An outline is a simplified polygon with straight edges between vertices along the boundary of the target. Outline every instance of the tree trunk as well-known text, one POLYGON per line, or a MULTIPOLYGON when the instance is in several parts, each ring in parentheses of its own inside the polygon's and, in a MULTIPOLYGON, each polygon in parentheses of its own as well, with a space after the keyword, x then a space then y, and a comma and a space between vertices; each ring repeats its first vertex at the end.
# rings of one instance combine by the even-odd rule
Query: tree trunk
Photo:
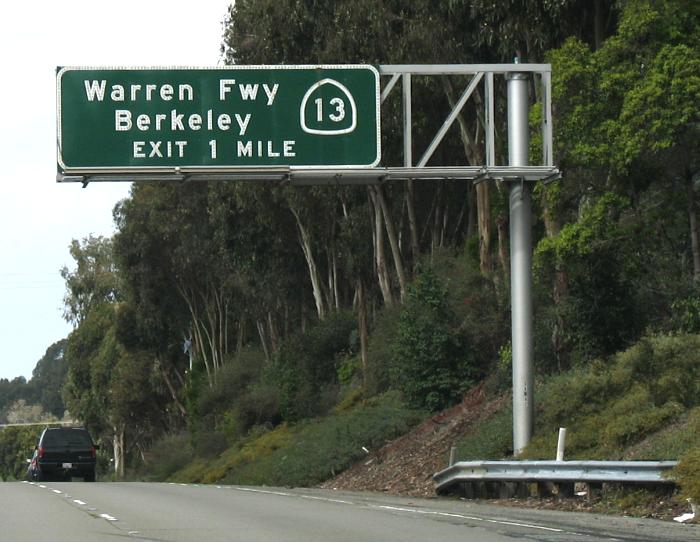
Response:
POLYGON ((279 334, 277 329, 277 325, 274 319, 271 311, 268 311, 267 318, 268 328, 270 340, 271 350, 272 353, 276 352, 278 348, 279 342, 279 334))
POLYGON ((439 240, 439 245, 441 249, 446 245, 447 239, 446 240, 449 218, 449 212, 450 210, 449 199, 445 198, 443 194, 442 218, 441 223, 441 228, 439 240))
POLYGON ((311 239, 310 235, 304 226, 299 215, 294 208, 290 208, 296 220, 299 231, 299 238, 302 250, 306 259, 310 278, 312 284, 312 288, 318 316, 320 320, 324 319, 326 314, 323 297, 322 287, 317 265, 313 253, 311 239))
POLYGON ((363 281, 361 278, 357 280, 357 294, 358 326, 360 342, 360 348, 362 371, 363 387, 366 391, 368 384, 368 335, 367 312, 365 289, 363 281))
POLYGON ((266 335, 265 326, 264 322, 260 321, 261 320, 256 320, 256 328, 257 328, 261 344, 264 354, 266 362, 270 362, 271 359, 270 354, 270 350, 268 345, 268 341, 266 335))
POLYGON ((400 298, 403 302, 406 292, 406 280, 403 263, 397 236, 392 216, 387 204, 383 189, 381 185, 376 185, 374 189, 378 201, 381 208, 383 218, 389 240, 400 289, 400 298))
POLYGON ((242 352, 245 341, 245 324, 246 322, 244 317, 241 317, 238 325, 237 342, 236 347, 236 351, 239 355, 242 352))
MULTIPOLYGON (((476 196, 477 223, 479 235, 480 270, 484 276, 491 276, 493 265, 490 251, 491 235, 491 213, 490 182, 481 182, 475 186, 476 196)), ((485 163, 484 151, 480 145, 478 129, 475 133, 475 137, 471 136, 464 116, 460 112, 457 117, 462 142, 466 157, 471 165, 477 166, 485 163)), ((449 78, 443 77, 443 85, 448 101, 453 108, 456 103, 454 92, 449 78)), ((475 101, 479 95, 475 94, 475 101)))
POLYGON ((417 221, 415 211, 415 193, 414 182, 412 179, 407 181, 405 197, 408 214, 410 236, 412 265, 414 270, 420 256, 420 250, 418 232, 417 221))
POLYGON ((180 412, 183 417, 187 417, 187 413, 186 409, 178 397, 174 386, 166 369, 163 367, 158 358, 155 358, 155 367, 160 373, 168 389, 172 399, 174 403, 180 412))
POLYGON ((467 214, 466 237, 467 239, 471 239, 477 233, 477 218, 476 195, 476 188, 472 183, 468 191, 466 206, 467 204, 467 214))
MULTIPOLYGON (((563 310, 561 306, 562 300, 566 297, 568 289, 568 274, 562 265, 558 261, 555 265, 555 272, 553 288, 553 300, 555 308, 556 319, 552 330, 551 339, 551 344, 557 360, 557 367, 559 371, 567 370, 569 366, 565 336, 565 331, 567 323, 563 315, 563 310)), ((547 196, 547 190, 542 190, 542 197, 541 201, 542 205, 546 237, 555 237, 561 232, 561 225, 555 213, 552 209, 552 205, 547 196)))
POLYGON ((695 195, 692 178, 690 171, 686 169, 686 189, 688 204, 688 210, 690 233, 692 257, 693 261, 693 282, 696 286, 700 284, 700 247, 698 230, 695 195))
POLYGON ((440 232, 442 220, 442 215, 444 195, 443 196, 444 186, 444 181, 436 181, 435 209, 433 219, 433 223, 431 239, 431 252, 433 255, 440 245, 440 232))
POLYGON ((479 247, 480 267, 481 273, 485 276, 491 276, 493 265, 491 255, 491 210, 490 183, 484 182, 476 184, 477 208, 477 218, 479 237, 479 247))
POLYGON ((338 265, 335 247, 331 244, 328 254, 328 308, 333 307, 336 311, 340 310, 340 297, 338 275, 338 265))
POLYGON ((300 318, 300 325, 301 333, 304 334, 306 333, 307 325, 307 314, 306 299, 305 290, 302 290, 301 295, 300 318))
MULTIPOLYGON (((214 354, 215 350, 211 341, 211 335, 207 329, 205 319, 200 315, 197 301, 198 295, 190 291, 182 285, 178 284, 177 289, 189 309, 191 319, 193 346, 196 357, 204 362, 206 372, 209 386, 213 386, 214 373, 216 368, 215 361, 211 356, 214 354)), ((206 304, 205 302, 205 313, 206 311, 206 304)))
POLYGON ((469 198, 467 195, 467 199, 463 201, 455 222, 452 233, 451 239, 455 244, 459 242, 461 238, 460 233, 460 229, 463 228, 463 222, 465 218, 465 212, 467 212, 469 198))
POLYGON ((603 7, 603 0, 594 0, 594 10, 593 14, 594 22, 593 21, 594 29, 594 51, 600 49, 604 40, 605 36, 606 19, 603 7))
POLYGON ((385 306, 392 306, 394 301, 391 289, 390 280, 387 268, 386 257, 384 243, 384 229, 382 225, 382 211, 373 190, 368 188, 374 212, 374 243, 376 271, 380 288, 384 301, 385 306))
POLYGON ((125 428, 123 424, 113 427, 113 441, 114 463, 114 471, 117 479, 123 479, 125 474, 124 439, 125 428))

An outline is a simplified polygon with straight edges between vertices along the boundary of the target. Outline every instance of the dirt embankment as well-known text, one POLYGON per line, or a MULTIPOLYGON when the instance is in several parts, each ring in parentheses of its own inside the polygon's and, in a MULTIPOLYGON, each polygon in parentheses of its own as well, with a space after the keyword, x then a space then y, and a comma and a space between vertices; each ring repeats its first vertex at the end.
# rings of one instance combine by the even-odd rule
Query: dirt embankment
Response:
POLYGON ((329 489, 364 491, 379 491, 412 496, 435 496, 432 475, 447 466, 450 448, 468 431, 471 425, 496 411, 507 398, 487 400, 482 388, 477 388, 468 394, 460 404, 432 417, 407 434, 389 443, 379 450, 370 452, 365 460, 356 464, 336 477, 325 482, 321 487, 329 489))

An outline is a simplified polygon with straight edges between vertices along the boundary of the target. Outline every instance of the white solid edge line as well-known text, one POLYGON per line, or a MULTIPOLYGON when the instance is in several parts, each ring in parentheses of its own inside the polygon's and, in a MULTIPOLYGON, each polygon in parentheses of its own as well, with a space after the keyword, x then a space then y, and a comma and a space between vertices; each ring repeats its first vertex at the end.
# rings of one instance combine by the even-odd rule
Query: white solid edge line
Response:
POLYGON ((427 515, 431 515, 447 517, 453 517, 470 520, 487 522, 490 523, 514 526, 544 530, 554 532, 565 532, 565 530, 537 525, 485 518, 476 517, 453 513, 423 510, 383 505, 370 505, 370 507, 389 510, 396 511, 427 515))
MULTIPOLYGON (((541 530, 551 532, 564 533, 577 536, 583 536, 583 534, 562 529, 543 526, 539 525, 471 516, 461 514, 445 512, 423 510, 385 505, 366 504, 370 508, 380 509, 403 512, 444 517, 451 517, 468 520, 485 522, 495 524, 506 525, 541 530)), ((231 488, 240 491, 276 495, 288 497, 298 497, 312 500, 316 500, 351 505, 355 505, 356 503, 344 500, 297 494, 275 491, 241 487, 231 486, 231 488)))

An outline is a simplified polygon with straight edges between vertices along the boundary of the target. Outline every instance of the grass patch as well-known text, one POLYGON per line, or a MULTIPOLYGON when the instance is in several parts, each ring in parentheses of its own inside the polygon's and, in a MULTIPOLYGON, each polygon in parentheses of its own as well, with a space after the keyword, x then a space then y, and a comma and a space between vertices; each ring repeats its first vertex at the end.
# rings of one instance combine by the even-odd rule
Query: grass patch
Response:
POLYGON ((406 432, 423 418, 423 414, 408 408, 398 393, 390 392, 366 401, 351 409, 340 412, 323 419, 305 422, 296 427, 291 440, 265 457, 231 470, 224 480, 228 483, 286 486, 307 486, 317 484, 342 471, 367 454, 362 447, 372 450, 380 447, 390 440, 406 432))
POLYGON ((283 424, 272 430, 268 430, 263 427, 255 427, 247 438, 220 454, 218 458, 210 460, 206 460, 202 458, 197 458, 170 476, 167 481, 183 483, 214 483, 226 477, 230 471, 238 469, 250 463, 254 463, 261 460, 279 448, 285 446, 292 440, 293 432, 287 424, 283 424))
POLYGON ((679 416, 672 424, 666 426, 634 446, 625 451, 624 459, 633 460, 662 460, 670 458, 680 458, 689 450, 700 449, 700 407, 696 407, 679 416))
POLYGON ((146 480, 160 481, 168 479, 175 472, 188 466, 192 460, 193 456, 189 434, 185 432, 165 436, 156 442, 149 451, 148 458, 148 466, 143 476, 146 480))
POLYGON ((505 458, 512 455, 512 405, 508 402, 505 407, 475 424, 470 432, 457 443, 457 458, 462 461, 475 460, 496 460, 505 458))
POLYGON ((700 503, 700 447, 696 447, 685 454, 681 457, 678 465, 674 470, 672 474, 676 479, 681 487, 682 492, 684 497, 691 499, 696 503, 700 503))
POLYGON ((201 468, 201 461, 190 464, 170 477, 170 481, 285 486, 307 486, 319 483, 345 469, 366 455, 363 447, 372 450, 380 447, 390 440, 406 432, 425 417, 424 413, 409 409, 397 392, 388 392, 321 419, 303 421, 294 426, 282 425, 272 430, 253 432, 244 442, 225 451, 216 460, 208 462, 206 469, 201 468))
POLYGON ((558 427, 567 427, 566 458, 571 459, 596 459, 615 460, 625 458, 634 453, 636 459, 676 459, 697 444, 697 429, 700 424, 697 408, 700 404, 700 335, 667 336, 646 337, 629 349, 614 356, 605 362, 599 361, 587 368, 570 371, 547 380, 537 389, 536 434, 522 456, 527 459, 550 459, 555 457, 558 427))

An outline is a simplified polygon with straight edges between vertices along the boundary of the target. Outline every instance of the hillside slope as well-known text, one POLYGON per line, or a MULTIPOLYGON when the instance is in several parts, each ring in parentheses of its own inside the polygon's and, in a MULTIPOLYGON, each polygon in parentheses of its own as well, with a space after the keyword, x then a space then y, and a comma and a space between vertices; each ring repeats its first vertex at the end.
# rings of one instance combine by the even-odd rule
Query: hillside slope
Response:
POLYGON ((432 474, 445 467, 448 461, 450 449, 479 421, 502 408, 504 403, 511 400, 507 397, 487 400, 483 390, 480 386, 471 391, 461 403, 432 417, 409 432, 376 451, 371 451, 365 460, 357 463, 339 475, 323 483, 321 487, 330 489, 364 491, 378 491, 415 496, 435 496, 432 474))

